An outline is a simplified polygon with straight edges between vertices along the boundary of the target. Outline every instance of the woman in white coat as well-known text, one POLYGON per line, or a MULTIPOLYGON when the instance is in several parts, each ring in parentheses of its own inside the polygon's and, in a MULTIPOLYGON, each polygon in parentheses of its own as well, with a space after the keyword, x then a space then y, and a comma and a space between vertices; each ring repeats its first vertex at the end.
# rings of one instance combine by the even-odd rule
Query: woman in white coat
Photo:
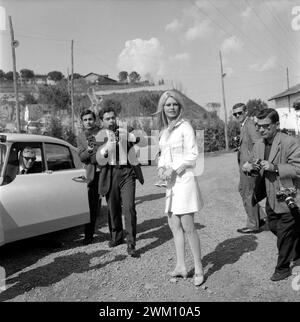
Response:
POLYGON ((193 255, 195 268, 194 285, 199 286, 204 282, 204 277, 201 257, 200 240, 194 222, 194 214, 198 212, 203 206, 195 169, 198 155, 198 151, 195 134, 191 124, 182 117, 184 106, 183 100, 181 94, 175 90, 170 90, 163 93, 160 98, 157 111, 160 134, 159 144, 161 153, 158 162, 158 175, 160 179, 167 181, 166 194, 166 201, 165 212, 168 216, 168 222, 174 238, 177 260, 176 267, 170 274, 174 277, 187 277, 187 270, 185 262, 185 234, 187 238, 193 255))

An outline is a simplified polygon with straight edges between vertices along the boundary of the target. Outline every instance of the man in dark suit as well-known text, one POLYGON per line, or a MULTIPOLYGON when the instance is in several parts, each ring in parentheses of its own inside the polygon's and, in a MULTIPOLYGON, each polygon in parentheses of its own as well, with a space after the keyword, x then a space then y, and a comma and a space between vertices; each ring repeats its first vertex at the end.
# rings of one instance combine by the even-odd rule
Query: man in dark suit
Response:
POLYGON ((142 136, 138 137, 134 134, 126 129, 118 127, 116 121, 116 113, 113 108, 109 107, 100 110, 99 117, 102 121, 104 130, 100 131, 96 137, 96 141, 105 143, 98 149, 96 157, 98 163, 101 167, 101 171, 99 179, 99 191, 101 195, 106 196, 108 207, 108 222, 111 239, 109 242, 109 247, 114 247, 124 242, 124 238, 126 238, 128 254, 133 257, 137 256, 135 248, 136 242, 136 235, 137 217, 135 203, 136 179, 142 184, 144 183, 142 172, 134 151, 133 145, 139 143, 142 147, 146 141, 142 136), (122 209, 125 217, 125 224, 126 236, 124 236, 122 221, 122 209))
POLYGON ((41 165, 40 165, 35 162, 36 160, 36 153, 34 149, 28 146, 24 148, 20 154, 19 165, 18 174, 24 174, 37 173, 42 172, 42 170, 41 165))
POLYGON ((99 174, 101 169, 96 166, 95 160, 96 148, 94 144, 95 136, 101 129, 96 125, 96 116, 94 112, 90 110, 86 110, 81 113, 81 120, 83 127, 83 131, 78 134, 77 141, 78 152, 80 159, 85 165, 87 181, 88 191, 88 197, 90 213, 90 223, 85 225, 85 237, 83 243, 88 244, 92 242, 95 229, 96 219, 100 212, 101 206, 101 199, 98 192, 98 188, 99 174))
POLYGON ((246 226, 237 230, 240 233, 246 234, 251 233, 255 233, 259 232, 260 227, 264 225, 263 217, 265 217, 264 212, 258 204, 253 205, 252 200, 255 183, 255 178, 250 177, 245 174, 242 170, 242 165, 252 157, 253 145, 261 139, 260 135, 258 132, 252 119, 247 116, 247 109, 245 104, 241 103, 238 103, 233 106, 233 115, 240 124, 241 128, 239 147, 238 154, 238 159, 240 178, 239 185, 238 189, 243 201, 244 208, 246 212, 247 216, 246 226))
MULTIPOLYGON (((278 281, 286 278, 292 273, 290 268, 292 261, 299 264, 300 256, 300 215, 298 207, 294 205, 288 206, 288 200, 282 200, 277 198, 276 194, 286 188, 300 188, 300 146, 298 141, 294 138, 286 134, 279 131, 279 115, 275 109, 268 108, 260 112, 257 116, 257 126, 263 139, 263 142, 256 142, 253 149, 254 157, 262 160, 261 165, 260 176, 261 180, 256 180, 255 195, 254 201, 258 202, 265 196, 260 193, 264 191, 267 198, 266 203, 266 210, 270 229, 277 238, 278 257, 275 271, 271 278, 272 281, 278 281)), ((255 166, 250 162, 246 162, 243 166, 243 171, 250 172, 255 166)), ((300 205, 299 193, 295 197, 296 204, 300 205)))

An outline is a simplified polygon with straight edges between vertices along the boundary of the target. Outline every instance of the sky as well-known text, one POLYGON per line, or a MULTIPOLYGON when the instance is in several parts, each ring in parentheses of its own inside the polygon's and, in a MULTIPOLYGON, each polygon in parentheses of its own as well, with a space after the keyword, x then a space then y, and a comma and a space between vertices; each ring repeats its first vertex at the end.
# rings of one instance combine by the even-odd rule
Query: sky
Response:
POLYGON ((218 102, 222 104, 221 116, 224 115, 220 65, 220 51, 222 56, 223 67, 226 74, 223 78, 224 82, 226 110, 230 116, 232 106, 238 102, 246 102, 250 99, 259 98, 267 102, 270 107, 274 107, 274 101, 268 102, 269 98, 287 89, 288 81, 290 86, 300 83, 300 0, 130 0, 0 0, 0 67, 5 73, 12 70, 12 57, 10 43, 9 17, 11 15, 15 38, 20 42, 16 49, 17 71, 25 68, 33 70, 35 74, 45 74, 54 70, 60 71, 65 75, 71 71, 71 40, 74 40, 74 72, 85 75, 91 72, 108 75, 116 80, 120 71, 136 71, 145 79, 150 78, 156 82, 162 78, 169 81, 198 104, 204 106, 209 102, 218 102))

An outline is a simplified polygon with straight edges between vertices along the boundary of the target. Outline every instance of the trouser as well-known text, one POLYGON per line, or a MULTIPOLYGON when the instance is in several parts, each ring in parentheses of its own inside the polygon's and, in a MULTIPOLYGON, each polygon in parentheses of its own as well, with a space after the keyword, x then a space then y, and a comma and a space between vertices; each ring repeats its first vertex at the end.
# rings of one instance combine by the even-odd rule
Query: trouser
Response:
POLYGON ((111 186, 107 196, 108 212, 108 223, 111 239, 116 242, 121 242, 125 236, 123 236, 122 213, 122 209, 125 219, 126 243, 135 246, 136 240, 136 236, 137 216, 135 206, 135 201, 136 179, 134 171, 131 166, 113 166, 112 169, 111 186))
POLYGON ((88 189, 88 198, 90 214, 90 223, 86 224, 85 227, 85 239, 89 239, 93 238, 97 217, 100 213, 101 207, 101 199, 99 195, 98 190, 99 172, 95 172, 95 176, 92 182, 89 184, 88 189))
POLYGON ((267 198, 266 207, 266 211, 268 217, 269 227, 273 234, 277 237, 277 241, 278 257, 277 264, 275 270, 277 272, 283 272, 289 270, 291 260, 299 259, 300 255, 300 213, 291 213, 291 212, 276 214, 271 208, 267 198))
POLYGON ((254 191, 255 183, 255 177, 251 177, 247 176, 241 171, 240 172, 239 192, 243 201, 244 208, 246 212, 247 216, 247 218, 246 227, 252 229, 259 229, 259 223, 260 219, 262 219, 266 217, 266 215, 263 209, 259 204, 253 205, 252 199, 254 191))

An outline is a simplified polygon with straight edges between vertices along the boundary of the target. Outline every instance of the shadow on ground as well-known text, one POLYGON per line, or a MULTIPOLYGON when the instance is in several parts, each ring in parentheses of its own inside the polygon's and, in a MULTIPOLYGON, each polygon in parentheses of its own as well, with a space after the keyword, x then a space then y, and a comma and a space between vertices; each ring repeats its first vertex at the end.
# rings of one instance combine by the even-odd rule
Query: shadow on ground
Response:
POLYGON ((79 253, 64 256, 56 257, 53 262, 43 266, 21 273, 16 277, 7 279, 7 283, 12 284, 15 284, 0 294, 0 301, 8 300, 29 291, 34 288, 41 287, 48 287, 66 278, 73 273, 83 273, 92 270, 100 269, 112 263, 124 260, 128 256, 122 255, 118 255, 112 260, 107 261, 94 266, 90 266, 90 260, 96 257, 100 257, 109 252, 106 250, 102 250, 89 254, 82 252, 77 252, 79 253))
MULTIPOLYGON (((19 271, 34 264, 40 259, 54 253, 83 246, 84 228, 83 226, 79 226, 60 231, 26 239, 7 244, 8 245, 1 246, 0 252, 1 264, 5 270, 7 278, 19 271)), ((109 235, 98 230, 105 225, 107 221, 107 208, 102 206, 101 211, 101 215, 98 219, 96 225, 94 243, 109 239, 109 235)))
POLYGON ((143 196, 137 197, 136 198, 136 205, 140 204, 146 201, 151 201, 163 198, 165 197, 165 193, 158 193, 154 194, 151 194, 143 196))
MULTIPOLYGON (((139 224, 137 230, 139 234, 138 240, 147 239, 155 239, 154 241, 148 244, 143 247, 137 249, 138 256, 146 252, 159 246, 173 238, 169 225, 168 226, 167 216, 163 216, 163 217, 147 220, 139 224)), ((199 230, 205 227, 204 225, 200 225, 199 223, 195 223, 196 230, 199 230)))
POLYGON ((254 251, 257 247, 257 237, 253 235, 244 236, 233 238, 228 239, 218 244, 214 251, 208 254, 203 257, 202 262, 204 269, 208 266, 209 267, 205 275, 206 279, 217 271, 218 271, 224 266, 228 264, 232 264, 238 261, 243 254, 249 252, 254 251))

